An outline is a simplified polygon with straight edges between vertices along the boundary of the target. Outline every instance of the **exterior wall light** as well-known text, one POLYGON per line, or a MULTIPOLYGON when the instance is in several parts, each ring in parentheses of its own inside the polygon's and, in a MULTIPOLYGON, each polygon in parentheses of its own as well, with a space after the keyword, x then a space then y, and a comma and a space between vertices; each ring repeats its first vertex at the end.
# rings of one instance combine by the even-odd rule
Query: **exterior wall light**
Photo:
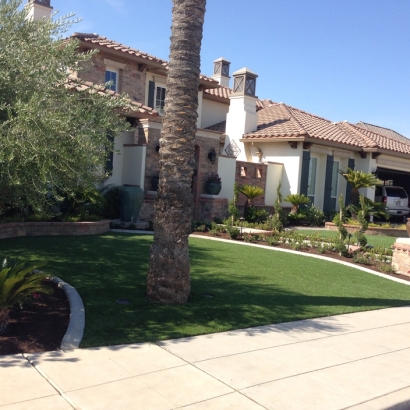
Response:
POLYGON ((214 164, 216 160, 217 154, 213 146, 208 154, 208 158, 212 164, 214 164))

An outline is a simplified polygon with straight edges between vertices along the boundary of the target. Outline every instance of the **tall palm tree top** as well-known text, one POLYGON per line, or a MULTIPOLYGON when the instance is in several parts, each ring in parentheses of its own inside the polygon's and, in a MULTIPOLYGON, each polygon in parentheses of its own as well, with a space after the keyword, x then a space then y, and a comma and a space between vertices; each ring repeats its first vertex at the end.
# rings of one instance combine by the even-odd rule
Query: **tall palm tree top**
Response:
POLYGON ((339 170, 339 172, 346 180, 352 187, 353 189, 368 188, 368 187, 373 188, 377 185, 382 185, 383 181, 379 180, 375 175, 358 170, 354 170, 348 167, 346 171, 339 170))
POLYGON ((238 191, 242 193, 244 195, 249 199, 253 199, 264 194, 264 190, 261 188, 257 186, 245 184, 238 187, 238 191))

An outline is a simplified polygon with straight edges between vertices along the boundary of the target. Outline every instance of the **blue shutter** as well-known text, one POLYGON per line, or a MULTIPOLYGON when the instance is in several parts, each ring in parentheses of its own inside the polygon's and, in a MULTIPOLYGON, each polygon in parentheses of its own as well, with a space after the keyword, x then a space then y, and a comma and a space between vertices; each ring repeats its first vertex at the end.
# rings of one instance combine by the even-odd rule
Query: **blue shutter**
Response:
POLYGON ((148 101, 148 106, 152 108, 154 108, 154 100, 155 86, 155 82, 153 81, 149 81, 148 101))
MULTIPOLYGON (((348 205, 350 202, 352 187, 349 183, 347 183, 346 190, 345 201, 345 205, 348 205)), ((348 164, 348 168, 354 170, 355 164, 355 160, 350 158, 349 157, 348 164)))
POLYGON ((334 157, 331 155, 327 155, 326 170, 325 179, 324 196, 323 211, 326 213, 330 213, 332 210, 331 202, 332 180, 334 157))
POLYGON ((302 161, 301 174, 300 194, 303 194, 307 196, 308 192, 308 188, 309 182, 308 178, 309 178, 310 153, 309 151, 308 151, 303 151, 302 161))

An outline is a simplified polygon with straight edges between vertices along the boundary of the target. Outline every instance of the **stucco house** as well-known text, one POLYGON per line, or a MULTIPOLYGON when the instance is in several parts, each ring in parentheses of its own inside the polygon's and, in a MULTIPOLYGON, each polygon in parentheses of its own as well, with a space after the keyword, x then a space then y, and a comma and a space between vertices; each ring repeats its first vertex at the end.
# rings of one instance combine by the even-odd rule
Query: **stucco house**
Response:
MULTIPOLYGON (((270 100, 259 100, 256 95, 258 75, 246 67, 236 71, 230 76, 230 62, 221 57, 213 62, 212 76, 200 75, 198 94, 198 113, 195 156, 196 164, 192 182, 194 197, 194 218, 200 220, 226 217, 228 200, 232 199, 234 182, 261 186, 266 193, 256 201, 256 205, 272 208, 276 196, 276 189, 280 182, 283 196, 292 193, 303 193, 309 197, 314 205, 328 212, 338 209, 338 198, 341 192, 349 199, 349 187, 337 171, 348 167, 374 173, 383 180, 390 180, 410 191, 410 140, 392 130, 362 122, 355 124, 344 122, 336 123, 282 103, 276 103, 270 100), (222 191, 217 195, 206 195, 205 182, 212 172, 222 176, 222 191), (209 154, 215 150, 216 157, 209 154)), ((71 74, 89 87, 111 81, 110 89, 103 92, 128 94, 134 106, 126 115, 134 130, 113 138, 116 152, 111 157, 112 176, 104 183, 119 185, 127 184, 138 185, 145 190, 145 202, 141 215, 142 219, 151 220, 153 215, 153 203, 156 193, 156 180, 158 176, 159 142, 166 91, 167 61, 96 34, 74 33, 71 37, 79 40, 79 51, 100 50, 92 58, 92 66, 81 72, 71 74)), ((27 0, 34 18, 49 17, 51 10, 50 0, 27 0)), ((374 199, 374 190, 366 189, 362 191, 368 198, 374 199)))

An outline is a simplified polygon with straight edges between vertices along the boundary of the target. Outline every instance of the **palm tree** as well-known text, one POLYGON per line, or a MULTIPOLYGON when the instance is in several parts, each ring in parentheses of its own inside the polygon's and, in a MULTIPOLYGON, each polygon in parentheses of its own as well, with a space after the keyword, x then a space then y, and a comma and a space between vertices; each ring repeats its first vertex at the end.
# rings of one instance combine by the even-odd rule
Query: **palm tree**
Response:
POLYGON ((284 201, 292 203, 291 214, 297 214, 299 209, 299 206, 310 202, 309 198, 303 194, 288 194, 284 199, 284 201))
POLYGON ((361 171, 348 168, 347 167, 347 171, 339 170, 339 172, 352 187, 351 195, 349 203, 358 206, 359 204, 359 188, 373 188, 377 185, 384 184, 375 175, 361 171))
POLYGON ((244 218, 245 216, 246 220, 251 210, 254 206, 253 198, 254 199, 264 194, 264 190, 261 188, 257 186, 245 184, 238 187, 238 191, 244 195, 247 199, 245 203, 244 212, 244 218))
POLYGON ((154 206, 154 241, 151 247, 149 271, 147 277, 147 295, 149 299, 170 304, 182 304, 187 301, 190 291, 190 267, 188 245, 188 237, 191 231, 191 222, 193 215, 193 197, 191 186, 194 164, 194 142, 196 131, 200 66, 200 52, 206 0, 173 0, 172 20, 172 31, 164 117, 160 143, 160 158, 159 162, 160 172, 159 187, 154 206))

